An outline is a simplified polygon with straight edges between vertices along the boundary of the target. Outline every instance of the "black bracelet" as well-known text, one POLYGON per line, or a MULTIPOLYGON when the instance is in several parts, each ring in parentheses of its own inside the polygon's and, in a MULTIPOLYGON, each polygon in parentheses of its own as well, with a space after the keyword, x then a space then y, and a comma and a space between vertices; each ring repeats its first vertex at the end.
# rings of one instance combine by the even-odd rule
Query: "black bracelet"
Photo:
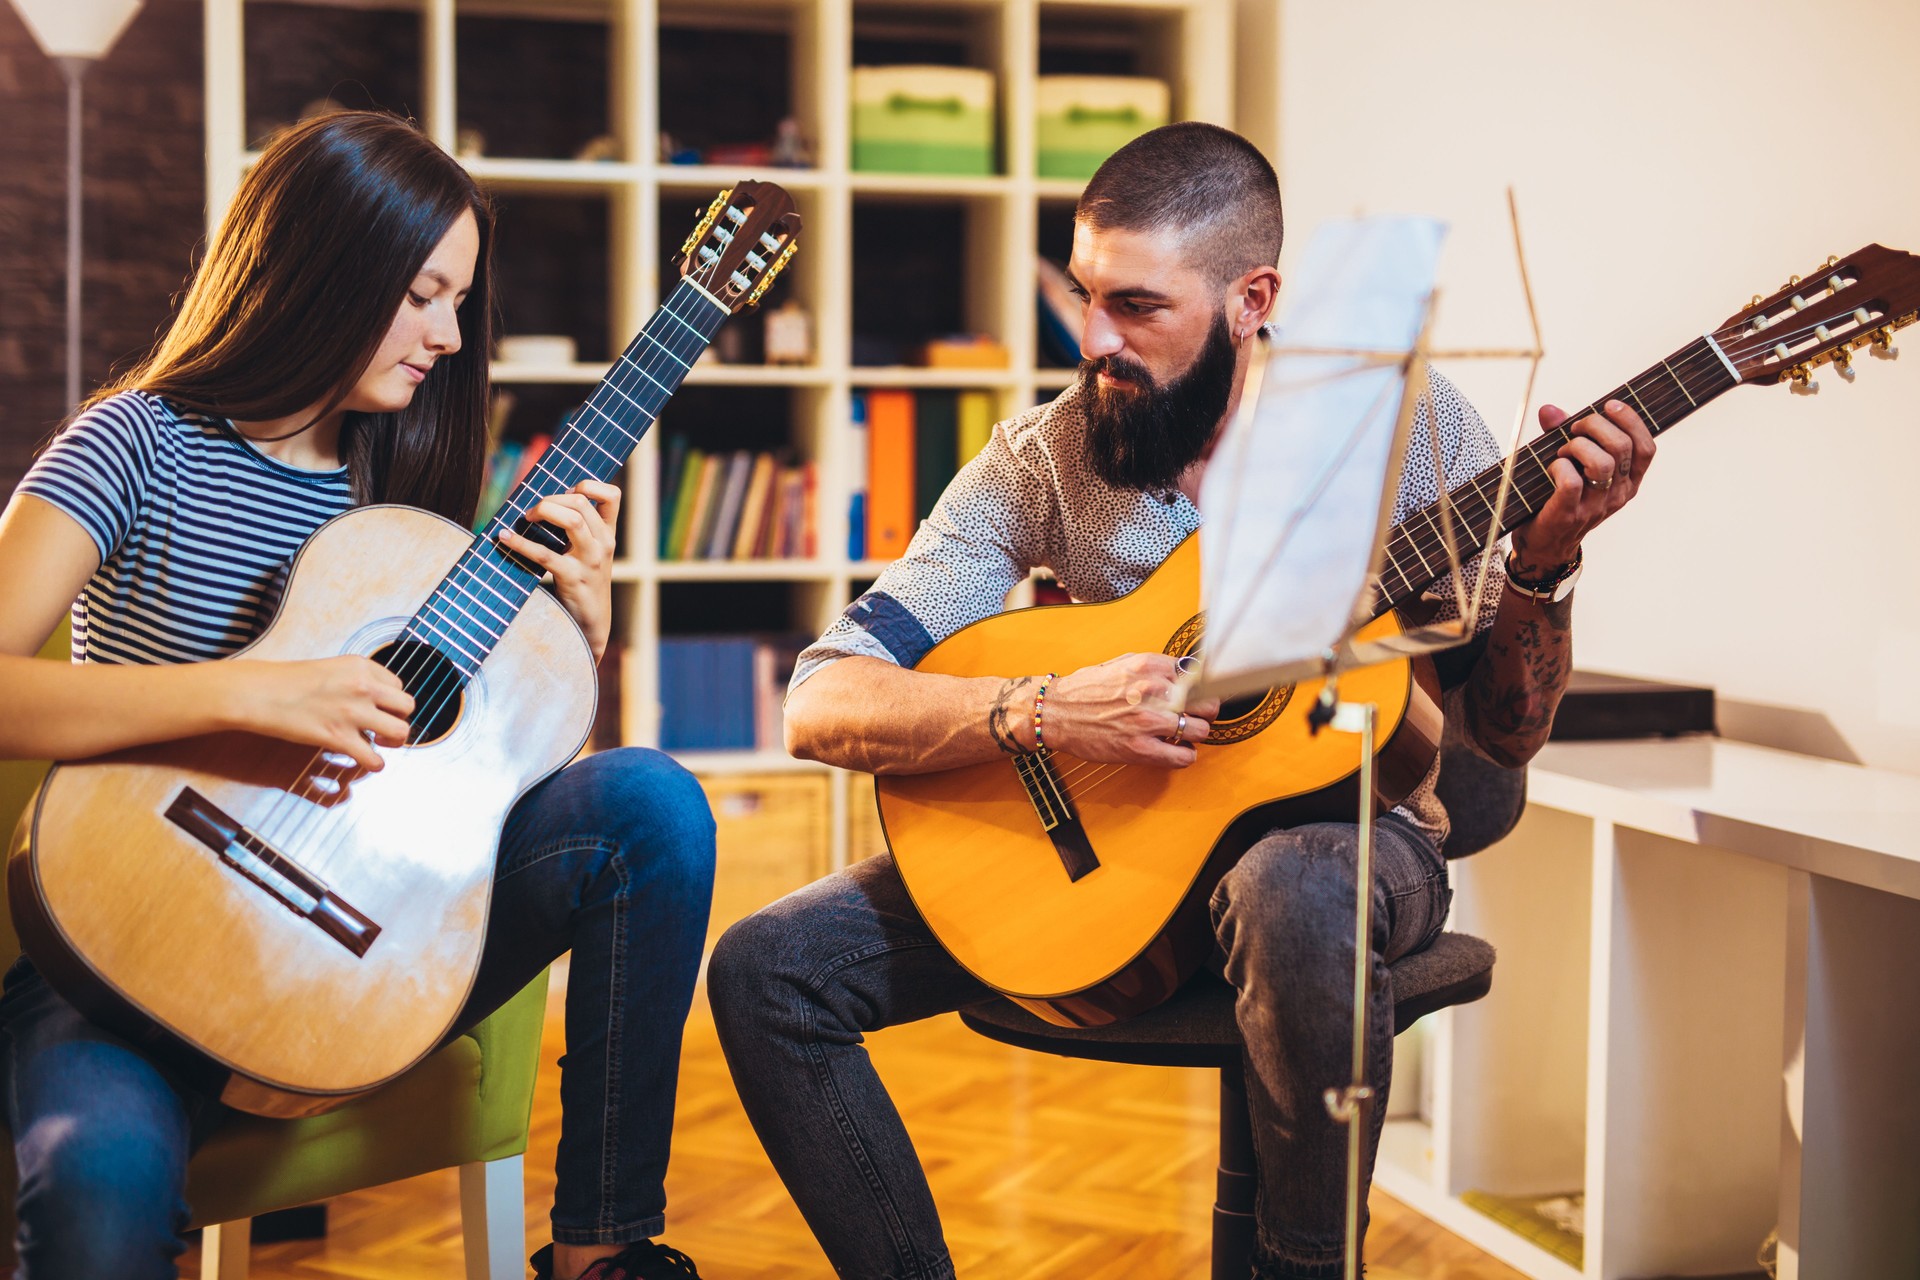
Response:
POLYGON ((1503 563, 1509 584, 1522 594, 1529 596, 1537 601, 1549 599, 1556 588, 1580 570, 1583 562, 1583 548, 1577 548, 1575 556, 1543 579, 1531 580, 1519 578, 1513 571, 1515 552, 1511 551, 1503 563))

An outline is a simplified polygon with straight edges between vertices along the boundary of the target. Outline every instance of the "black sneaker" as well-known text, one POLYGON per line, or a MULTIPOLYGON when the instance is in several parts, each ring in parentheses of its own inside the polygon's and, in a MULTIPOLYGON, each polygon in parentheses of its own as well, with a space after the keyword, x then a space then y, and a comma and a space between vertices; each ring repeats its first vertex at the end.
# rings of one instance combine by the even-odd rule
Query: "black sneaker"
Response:
MULTIPOLYGON (((650 1240, 643 1240, 630 1245, 619 1254, 594 1262, 578 1280, 699 1280, 699 1274, 692 1260, 684 1253, 650 1240)), ((536 1252, 530 1260, 535 1272, 535 1280, 553 1280, 553 1247, 548 1245, 536 1252)))

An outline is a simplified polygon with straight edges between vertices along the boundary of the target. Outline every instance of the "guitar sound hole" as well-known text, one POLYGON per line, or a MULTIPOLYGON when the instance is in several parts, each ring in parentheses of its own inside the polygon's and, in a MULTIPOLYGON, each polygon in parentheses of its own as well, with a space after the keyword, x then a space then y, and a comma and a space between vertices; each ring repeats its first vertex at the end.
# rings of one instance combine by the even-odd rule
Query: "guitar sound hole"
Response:
POLYGON ((383 646, 372 655, 375 660, 399 676, 416 703, 408 740, 409 745, 427 745, 444 737, 458 723, 464 700, 464 678, 451 660, 433 646, 416 641, 402 640, 383 646))
POLYGON ((1241 719, 1253 713, 1267 695, 1267 690, 1255 694, 1229 699, 1223 703, 1216 719, 1216 723, 1226 723, 1241 719))

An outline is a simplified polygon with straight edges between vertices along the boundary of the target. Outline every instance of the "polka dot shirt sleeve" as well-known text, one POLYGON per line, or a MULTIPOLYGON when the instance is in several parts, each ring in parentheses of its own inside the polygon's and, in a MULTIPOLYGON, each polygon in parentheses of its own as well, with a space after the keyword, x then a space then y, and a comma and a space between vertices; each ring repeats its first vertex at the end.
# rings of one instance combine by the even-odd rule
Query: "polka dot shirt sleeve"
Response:
POLYGON ((1020 495, 1034 492, 1034 482, 1006 441, 1004 429, 997 429, 985 450, 959 471, 902 555, 798 658, 789 692, 830 662, 849 656, 869 656, 911 668, 936 644, 966 625, 1000 612, 1008 593, 1042 557, 1038 535, 1046 524, 1020 509, 1020 495))
MULTIPOLYGON (((1430 371, 1429 392, 1419 405, 1409 432, 1405 464, 1393 518, 1396 524, 1439 497, 1434 475, 1432 440, 1437 434, 1447 490, 1453 490, 1502 460, 1505 454, 1473 405, 1440 372, 1430 371)), ((1443 577, 1427 587, 1422 598, 1432 607, 1431 622, 1451 621, 1460 615, 1450 577, 1443 577)), ((1483 633, 1493 625, 1498 604, 1495 581, 1481 604, 1474 631, 1483 633)), ((1471 601, 1478 579, 1478 555, 1472 555, 1461 568, 1467 595, 1471 601)))

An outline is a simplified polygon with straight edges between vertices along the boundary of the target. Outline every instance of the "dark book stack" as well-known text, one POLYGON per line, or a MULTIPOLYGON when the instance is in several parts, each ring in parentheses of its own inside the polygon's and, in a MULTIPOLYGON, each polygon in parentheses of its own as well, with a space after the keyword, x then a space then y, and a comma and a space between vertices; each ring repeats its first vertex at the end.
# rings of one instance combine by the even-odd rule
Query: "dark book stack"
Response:
POLYGON ((667 750, 781 750, 783 745, 781 709, 797 656, 811 637, 728 634, 663 636, 659 644, 661 747, 667 750))

